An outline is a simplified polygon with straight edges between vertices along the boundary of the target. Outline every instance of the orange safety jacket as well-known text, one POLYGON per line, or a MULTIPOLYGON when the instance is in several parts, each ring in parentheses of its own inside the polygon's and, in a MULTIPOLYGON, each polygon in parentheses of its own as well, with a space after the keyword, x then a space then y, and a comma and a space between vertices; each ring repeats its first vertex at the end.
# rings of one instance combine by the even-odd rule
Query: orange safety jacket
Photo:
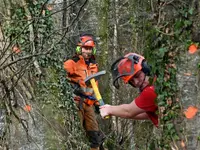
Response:
MULTIPOLYGON (((98 68, 94 57, 91 58, 89 62, 91 63, 87 64, 86 63, 82 55, 77 55, 73 57, 64 62, 64 69, 66 70, 67 74, 67 78, 70 78, 71 81, 76 83, 79 84, 81 89, 80 89, 85 95, 94 96, 94 92, 91 85, 87 86, 84 81, 85 78, 89 76, 98 72, 98 68)), ((94 100, 86 99, 83 101, 89 105, 93 105, 95 102, 94 100)), ((74 100, 79 100, 81 99, 76 96, 75 96, 74 100)))

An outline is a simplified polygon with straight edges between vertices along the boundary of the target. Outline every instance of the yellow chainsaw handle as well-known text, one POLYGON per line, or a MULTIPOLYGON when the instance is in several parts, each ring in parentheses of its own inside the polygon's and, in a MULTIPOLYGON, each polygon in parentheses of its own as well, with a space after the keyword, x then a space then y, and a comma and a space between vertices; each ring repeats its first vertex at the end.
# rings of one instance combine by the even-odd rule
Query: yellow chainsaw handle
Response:
MULTIPOLYGON (((100 106, 105 105, 105 104, 102 98, 96 83, 95 79, 91 79, 90 82, 94 91, 96 98, 100 104, 100 106)), ((109 117, 110 116, 105 116, 104 119, 108 119, 109 117)))

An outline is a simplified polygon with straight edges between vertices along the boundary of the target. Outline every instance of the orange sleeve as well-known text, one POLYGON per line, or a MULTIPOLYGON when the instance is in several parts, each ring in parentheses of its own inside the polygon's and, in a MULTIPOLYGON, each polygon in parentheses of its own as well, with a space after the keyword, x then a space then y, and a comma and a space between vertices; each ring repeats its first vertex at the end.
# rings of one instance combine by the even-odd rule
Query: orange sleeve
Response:
POLYGON ((75 62, 72 60, 68 60, 66 61, 65 61, 63 66, 64 68, 67 72, 67 73, 71 74, 75 73, 75 69, 74 65, 75 67, 75 62))
POLYGON ((76 68, 76 64, 73 60, 69 59, 70 60, 65 61, 63 65, 63 66, 67 73, 67 78, 71 79, 70 80, 70 82, 74 82, 79 84, 83 86, 85 86, 85 83, 83 79, 81 78, 83 77, 78 74, 77 73, 76 68))

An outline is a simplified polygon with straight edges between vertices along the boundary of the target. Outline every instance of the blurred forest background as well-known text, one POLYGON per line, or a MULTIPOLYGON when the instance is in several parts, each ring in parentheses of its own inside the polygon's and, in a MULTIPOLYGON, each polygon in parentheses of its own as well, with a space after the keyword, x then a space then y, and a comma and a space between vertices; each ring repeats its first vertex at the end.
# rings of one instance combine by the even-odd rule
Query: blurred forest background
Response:
POLYGON ((152 66, 152 74, 157 74, 156 89, 159 95, 157 101, 159 106, 160 124, 159 128, 154 128, 150 121, 138 121, 122 119, 114 117, 108 120, 103 120, 97 115, 101 128, 106 135, 105 147, 111 150, 200 150, 200 114, 193 112, 199 109, 200 97, 199 87, 200 83, 200 62, 199 49, 195 52, 188 52, 188 47, 193 44, 198 47, 200 40, 200 0, 195 0, 92 0, 0 0, 0 123, 0 150, 89 150, 88 143, 76 113, 76 109, 71 96, 73 90, 65 78, 66 74, 63 68, 63 62, 74 54, 79 33, 86 32, 95 34, 97 42, 97 53, 96 57, 101 70, 107 70, 107 75, 100 79, 99 88, 105 103, 114 104, 130 103, 139 92, 133 90, 129 85, 125 85, 119 90, 113 89, 110 67, 114 60, 130 52, 135 52, 145 56, 152 66), (192 107, 193 117, 187 116, 187 109, 192 107))

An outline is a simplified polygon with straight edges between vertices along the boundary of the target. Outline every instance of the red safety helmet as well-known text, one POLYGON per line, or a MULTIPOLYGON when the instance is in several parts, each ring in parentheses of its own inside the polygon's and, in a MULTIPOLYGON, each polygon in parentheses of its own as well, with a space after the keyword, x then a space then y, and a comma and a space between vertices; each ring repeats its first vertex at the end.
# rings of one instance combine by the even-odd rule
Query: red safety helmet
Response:
POLYGON ((92 53, 94 56, 96 53, 96 51, 95 42, 92 35, 88 34, 84 34, 86 35, 81 35, 79 39, 79 41, 76 48, 76 52, 77 54, 81 54, 81 47, 92 47, 93 50, 92 53))
MULTIPOLYGON (((111 71, 113 76, 113 84, 116 88, 120 88, 119 87, 118 79, 121 78, 127 84, 132 77, 139 71, 143 69, 143 63, 145 59, 144 57, 135 53, 130 53, 126 55, 125 56, 120 58, 113 63, 111 67, 111 71)), ((149 74, 149 71, 148 72, 149 74)))
POLYGON ((93 48, 95 47, 95 43, 92 37, 93 36, 85 35, 83 36, 81 36, 78 44, 76 45, 83 47, 83 46, 88 47, 86 46, 90 47, 94 47, 93 48))

